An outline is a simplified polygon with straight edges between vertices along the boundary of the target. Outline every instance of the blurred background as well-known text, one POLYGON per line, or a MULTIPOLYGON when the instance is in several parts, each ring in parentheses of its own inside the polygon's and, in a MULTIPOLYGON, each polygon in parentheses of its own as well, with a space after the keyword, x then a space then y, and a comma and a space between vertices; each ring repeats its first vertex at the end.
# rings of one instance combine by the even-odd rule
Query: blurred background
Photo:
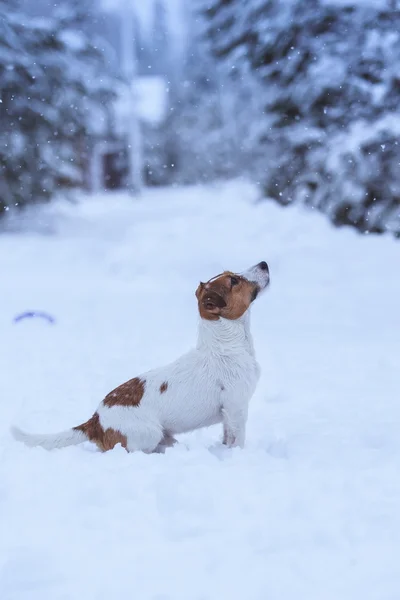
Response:
POLYGON ((30 204, 52 200, 58 192, 77 188, 90 192, 125 189, 138 194, 144 187, 182 185, 228 179, 242 175, 257 185, 261 196, 285 205, 298 203, 323 213, 335 226, 350 225, 361 232, 400 235, 400 149, 399 145, 400 57, 400 7, 397 0, 167 0, 59 0, 0 0, 0 216, 30 204))

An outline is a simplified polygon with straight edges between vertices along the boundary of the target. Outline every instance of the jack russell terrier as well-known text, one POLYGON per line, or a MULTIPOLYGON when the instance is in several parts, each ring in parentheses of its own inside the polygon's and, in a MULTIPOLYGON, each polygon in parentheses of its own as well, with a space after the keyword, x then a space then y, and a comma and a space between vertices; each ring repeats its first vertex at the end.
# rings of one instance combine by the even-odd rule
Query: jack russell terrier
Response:
POLYGON ((174 436, 223 422, 223 445, 244 447, 249 402, 255 390, 260 374, 260 369, 255 356, 249 321, 250 307, 257 295, 269 285, 269 271, 267 263, 263 261, 240 274, 226 271, 204 283, 200 283, 196 291, 200 320, 197 346, 169 365, 147 372, 124 383, 108 394, 90 419, 82 424, 60 433, 37 435, 29 434, 12 427, 13 437, 31 447, 40 446, 49 450, 78 444, 88 441, 94 442, 102 452, 109 450, 119 443, 128 451, 161 452, 176 442, 174 436))

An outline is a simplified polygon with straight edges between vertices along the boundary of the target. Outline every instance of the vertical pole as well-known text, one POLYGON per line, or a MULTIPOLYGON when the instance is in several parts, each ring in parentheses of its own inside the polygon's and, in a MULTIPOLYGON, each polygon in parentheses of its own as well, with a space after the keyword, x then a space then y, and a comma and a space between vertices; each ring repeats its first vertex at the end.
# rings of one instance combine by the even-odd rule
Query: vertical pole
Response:
POLYGON ((121 11, 121 42, 122 70, 128 86, 128 95, 129 107, 127 127, 128 155, 129 189, 131 193, 136 195, 141 193, 143 186, 143 159, 141 129, 137 103, 137 66, 136 47, 134 41, 134 18, 133 9, 127 6, 126 9, 121 11))

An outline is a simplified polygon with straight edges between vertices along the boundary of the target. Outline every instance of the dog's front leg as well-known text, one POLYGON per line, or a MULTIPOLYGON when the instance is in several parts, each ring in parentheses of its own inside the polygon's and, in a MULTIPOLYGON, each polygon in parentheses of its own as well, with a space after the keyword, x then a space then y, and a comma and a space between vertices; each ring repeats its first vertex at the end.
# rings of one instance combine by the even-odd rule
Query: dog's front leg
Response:
POLYGON ((237 446, 243 449, 245 442, 245 434, 248 410, 247 402, 245 406, 236 406, 235 403, 230 403, 225 405, 222 409, 223 435, 223 444, 229 447, 233 447, 237 446))

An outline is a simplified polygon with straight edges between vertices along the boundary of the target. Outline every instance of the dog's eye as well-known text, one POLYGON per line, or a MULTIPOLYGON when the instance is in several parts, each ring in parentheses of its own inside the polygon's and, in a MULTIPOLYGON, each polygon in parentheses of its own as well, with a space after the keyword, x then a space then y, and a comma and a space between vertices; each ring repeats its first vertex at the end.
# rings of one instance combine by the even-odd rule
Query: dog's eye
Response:
POLYGON ((239 279, 236 277, 231 277, 231 285, 233 286, 238 284, 239 283, 239 279))

